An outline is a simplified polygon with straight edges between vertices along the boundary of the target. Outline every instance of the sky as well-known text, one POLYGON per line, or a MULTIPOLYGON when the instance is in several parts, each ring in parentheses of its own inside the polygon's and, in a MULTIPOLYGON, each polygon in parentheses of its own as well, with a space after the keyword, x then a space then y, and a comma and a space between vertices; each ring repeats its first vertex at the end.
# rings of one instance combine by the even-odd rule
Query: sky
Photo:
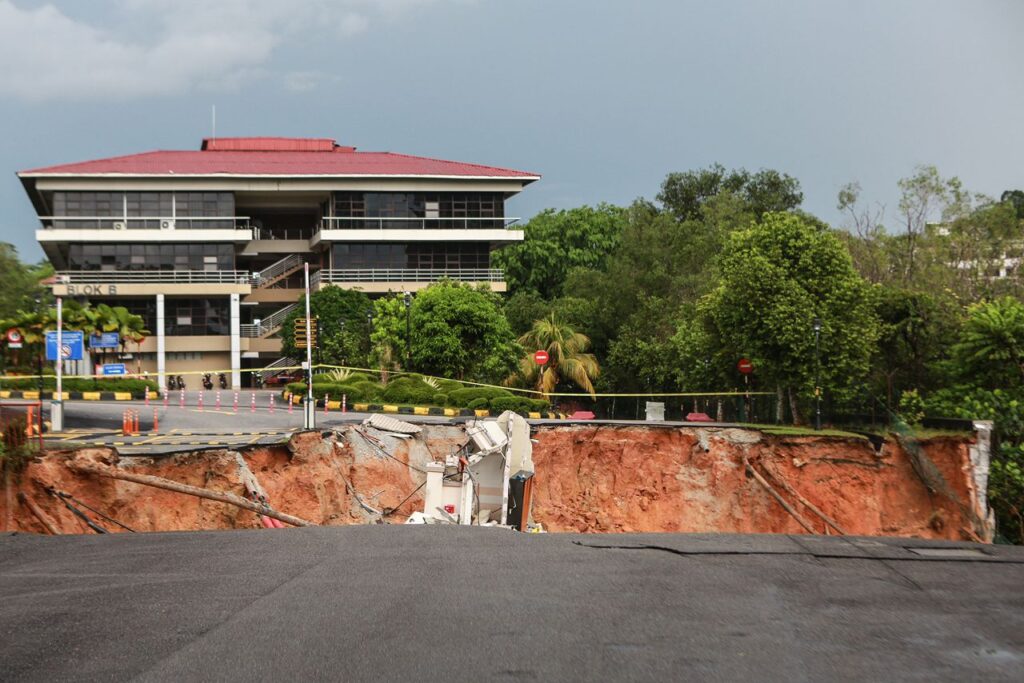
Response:
POLYGON ((263 135, 330 138, 366 151, 392 151, 514 168, 544 175, 507 205, 508 214, 528 218, 542 210, 655 197, 666 174, 720 163, 728 168, 774 168, 798 178, 805 194, 804 209, 841 227, 835 196, 842 184, 859 181, 865 201, 886 206, 889 226, 896 230, 897 180, 923 164, 936 165, 943 176, 959 176, 969 190, 995 196, 1024 183, 1024 0, 342 0, 0 0, 0 240, 15 244, 26 261, 43 258, 33 236, 38 223, 15 172, 41 166, 161 149, 195 149, 212 131, 211 107, 216 106, 216 136, 263 135))

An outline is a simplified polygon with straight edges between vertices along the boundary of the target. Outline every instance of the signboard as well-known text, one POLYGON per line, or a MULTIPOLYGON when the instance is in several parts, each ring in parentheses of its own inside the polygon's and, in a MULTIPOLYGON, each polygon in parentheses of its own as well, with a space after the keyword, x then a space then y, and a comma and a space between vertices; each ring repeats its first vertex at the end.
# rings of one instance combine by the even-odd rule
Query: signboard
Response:
POLYGON ((754 368, 752 363, 749 359, 743 358, 737 363, 737 368, 739 372, 745 375, 748 375, 752 373, 754 368))
MULTIPOLYGON (((82 360, 84 349, 84 334, 80 331, 63 331, 61 337, 61 358, 64 360, 82 360)), ((57 332, 46 332, 46 359, 54 362, 57 358, 57 332)))
POLYGON ((536 364, 540 365, 544 365, 548 362, 549 358, 549 354, 544 350, 537 350, 534 355, 534 360, 536 364))
POLYGON ((20 331, 16 328, 9 328, 6 333, 6 338, 9 348, 14 349, 18 349, 22 348, 23 341, 23 337, 20 331))
POLYGON ((128 374, 124 363, 117 363, 115 364, 103 364, 101 374, 105 376, 122 375, 128 374))
POLYGON ((119 347, 120 343, 119 333, 115 332, 103 332, 105 333, 91 335, 89 338, 89 346, 93 349, 115 349, 119 347))

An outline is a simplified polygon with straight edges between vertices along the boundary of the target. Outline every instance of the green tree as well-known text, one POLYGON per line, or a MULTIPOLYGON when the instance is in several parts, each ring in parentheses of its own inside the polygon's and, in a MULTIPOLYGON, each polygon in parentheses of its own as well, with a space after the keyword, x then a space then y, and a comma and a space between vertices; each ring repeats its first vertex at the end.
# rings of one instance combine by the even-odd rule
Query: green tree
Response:
POLYGON ((797 396, 811 396, 815 377, 815 335, 812 328, 815 317, 821 320, 820 347, 822 386, 834 389, 846 388, 865 376, 879 328, 871 303, 872 291, 854 269, 848 252, 829 228, 804 216, 778 213, 765 215, 761 223, 731 236, 721 259, 721 282, 701 303, 700 308, 709 321, 715 346, 733 358, 750 357, 763 380, 788 390, 795 419, 799 416, 797 396))
POLYGON ((560 383, 564 382, 576 385, 593 396, 595 392, 593 381, 600 375, 600 367, 595 357, 587 351, 591 342, 588 338, 559 321, 553 313, 546 318, 535 322, 531 330, 518 339, 526 352, 519 362, 519 375, 525 383, 546 394, 552 393, 560 383), (546 350, 549 356, 548 364, 541 366, 536 364, 533 355, 537 350, 546 350))
POLYGON ((711 199, 725 193, 739 197, 748 205, 757 219, 767 212, 793 210, 803 202, 803 196, 799 183, 795 178, 771 169, 764 169, 752 174, 743 168, 729 171, 718 163, 707 168, 686 172, 669 174, 663 182, 658 199, 679 221, 698 220, 703 217, 706 204, 711 199))
POLYGON ((381 381, 386 384, 390 371, 406 368, 406 308, 403 294, 399 293, 377 299, 374 303, 373 331, 370 337, 371 343, 371 363, 381 371, 381 381))
POLYGON ((1018 220, 1024 220, 1024 191, 1019 190, 1008 190, 1003 192, 1000 197, 1000 202, 1005 202, 1010 204, 1013 208, 1018 220))
POLYGON ((625 209, 607 204, 601 204, 596 207, 585 206, 568 210, 556 211, 552 209, 545 210, 530 220, 524 227, 525 240, 503 248, 493 255, 495 266, 503 269, 510 289, 514 291, 532 290, 547 299, 561 295, 565 279, 574 268, 602 268, 607 255, 618 245, 625 222, 625 209))
MULTIPOLYGON (((319 318, 319 335, 323 363, 367 367, 369 361, 370 343, 370 329, 366 314, 373 310, 369 297, 363 292, 331 286, 312 293, 310 299, 311 316, 319 318)), ((305 350, 296 348, 294 344, 294 328, 296 319, 305 318, 305 297, 300 297, 297 307, 288 315, 281 328, 282 354, 294 358, 305 358, 305 350)))
POLYGON ((1011 297, 1004 297, 994 301, 975 304, 969 308, 960 339, 953 348, 954 360, 961 374, 975 384, 995 388, 1021 384, 1024 379, 1024 304, 1011 297))
POLYGON ((507 320, 502 312, 498 295, 484 288, 475 289, 467 284, 444 280, 433 284, 417 294, 412 305, 412 346, 413 364, 417 371, 447 378, 494 382, 504 379, 515 367, 521 351, 507 320))
POLYGON ((51 298, 47 289, 40 284, 41 280, 53 274, 53 268, 47 263, 35 266, 29 266, 21 262, 15 246, 0 241, 0 290, 5 294, 0 299, 0 320, 14 317, 18 311, 35 309, 35 300, 37 296, 48 302, 51 298))

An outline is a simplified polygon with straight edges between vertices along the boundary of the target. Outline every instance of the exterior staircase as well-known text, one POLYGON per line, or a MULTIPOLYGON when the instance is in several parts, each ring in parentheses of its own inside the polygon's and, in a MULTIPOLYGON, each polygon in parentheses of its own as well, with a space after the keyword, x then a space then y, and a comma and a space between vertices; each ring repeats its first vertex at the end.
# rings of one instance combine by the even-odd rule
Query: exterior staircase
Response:
POLYGON ((298 254, 290 254, 262 270, 252 274, 252 286, 255 288, 264 288, 269 287, 287 277, 293 274, 303 267, 305 260, 298 254))
POLYGON ((260 321, 259 324, 244 324, 240 326, 240 333, 242 337, 257 338, 265 338, 279 331, 285 320, 288 316, 298 305, 298 303, 293 303, 282 308, 260 321))

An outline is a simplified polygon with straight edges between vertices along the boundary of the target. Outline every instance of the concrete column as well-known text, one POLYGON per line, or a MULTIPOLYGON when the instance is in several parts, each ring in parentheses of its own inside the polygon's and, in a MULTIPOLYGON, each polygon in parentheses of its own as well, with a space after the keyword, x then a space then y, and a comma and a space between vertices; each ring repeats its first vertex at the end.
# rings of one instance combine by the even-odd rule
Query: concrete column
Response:
POLYGON ((166 375, 166 351, 165 328, 165 294, 156 294, 156 324, 157 346, 157 380, 161 391, 165 390, 167 386, 166 375))
POLYGON ((240 349, 240 299, 239 294, 235 293, 230 295, 230 327, 231 333, 230 351, 231 361, 231 383, 232 389, 236 390, 240 389, 240 358, 241 354, 240 349))

